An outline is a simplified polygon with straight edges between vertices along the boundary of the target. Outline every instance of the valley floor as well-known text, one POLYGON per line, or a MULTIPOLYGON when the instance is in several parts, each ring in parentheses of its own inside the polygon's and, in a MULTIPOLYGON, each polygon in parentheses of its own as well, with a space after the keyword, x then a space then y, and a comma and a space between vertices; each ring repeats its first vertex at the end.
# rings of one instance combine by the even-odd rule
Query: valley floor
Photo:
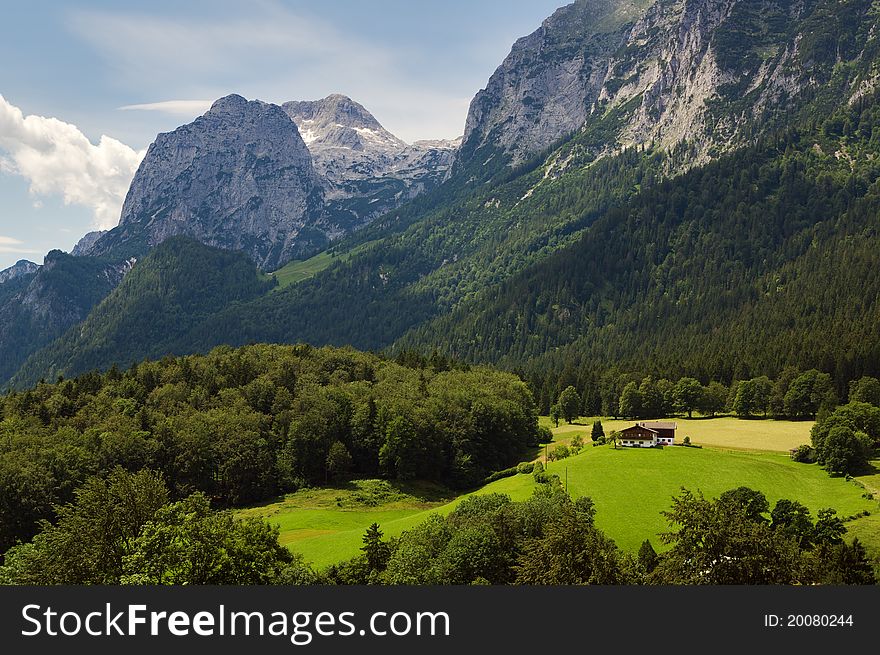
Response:
MULTIPOLYGON (((869 516, 846 521, 850 536, 856 536, 866 545, 872 558, 880 558, 880 503, 863 496, 868 488, 879 498, 880 475, 864 476, 859 483, 831 477, 816 465, 799 464, 789 459, 788 449, 809 441, 810 422, 744 421, 733 418, 679 420, 679 439, 686 435, 704 448, 667 447, 663 449, 614 449, 609 446, 592 447, 589 437, 592 420, 554 428, 554 442, 569 442, 576 432, 585 432, 586 447, 578 455, 549 463, 547 471, 558 475, 573 497, 588 495, 597 503, 597 525, 626 550, 634 551, 648 538, 658 551, 664 548, 659 534, 669 529, 661 512, 670 507, 671 499, 684 487, 713 497, 728 489, 744 485, 765 493, 772 507, 781 497, 796 500, 807 506, 814 515, 820 509, 833 506, 844 519, 868 510, 869 516)), ((378 481, 357 481, 336 489, 304 490, 270 505, 244 510, 243 514, 264 517, 281 528, 281 542, 320 567, 358 555, 363 533, 371 523, 378 522, 387 539, 415 526, 433 512, 448 513, 469 493, 458 497, 433 485, 401 485, 378 481)), ((486 485, 472 494, 503 493, 518 501, 529 497, 536 486, 532 475, 519 474, 486 485)), ((633 423, 603 419, 606 433, 633 423)))

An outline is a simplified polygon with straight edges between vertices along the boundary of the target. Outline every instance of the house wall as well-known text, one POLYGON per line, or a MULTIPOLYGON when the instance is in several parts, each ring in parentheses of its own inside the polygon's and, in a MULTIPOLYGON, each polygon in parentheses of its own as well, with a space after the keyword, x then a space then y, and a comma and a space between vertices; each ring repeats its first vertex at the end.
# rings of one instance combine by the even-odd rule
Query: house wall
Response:
POLYGON ((621 444, 626 447, 637 447, 648 448, 656 446, 654 440, 646 440, 626 439, 625 437, 621 437, 621 444))

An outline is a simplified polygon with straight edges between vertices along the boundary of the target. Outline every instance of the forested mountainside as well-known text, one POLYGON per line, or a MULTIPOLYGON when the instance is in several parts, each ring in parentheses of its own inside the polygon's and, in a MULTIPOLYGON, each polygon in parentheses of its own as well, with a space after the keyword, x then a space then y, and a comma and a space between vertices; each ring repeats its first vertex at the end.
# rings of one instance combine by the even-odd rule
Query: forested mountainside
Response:
MULTIPOLYGON (((878 355, 870 335, 877 333, 877 298, 872 279, 859 280, 876 265, 877 93, 877 13, 869 1, 739 2, 732 0, 666 0, 658 3, 577 3, 558 11, 536 33, 520 41, 472 105, 462 149, 448 182, 333 246, 331 265, 303 282, 232 303, 214 302, 199 320, 165 322, 168 332, 163 344, 178 352, 203 352, 215 345, 261 341, 348 344, 367 349, 438 349, 458 358, 498 363, 539 380, 576 361, 579 366, 616 366, 669 376, 691 375, 724 381, 763 374, 776 377, 786 365, 832 372, 839 387, 862 374, 878 374, 878 355), (525 111, 540 96, 542 106, 578 99, 589 107, 581 129, 553 131, 558 111, 525 111), (525 129, 529 119, 548 128, 525 129)), ((138 360, 152 351, 124 316, 136 312, 137 294, 110 297, 102 307, 102 331, 71 329, 62 340, 34 355, 15 377, 15 384, 138 360)), ((181 262, 177 285, 191 284, 181 262)))
POLYGON ((44 264, 35 270, 0 283, 0 379, 6 380, 20 367, 31 352, 51 342, 87 316, 89 311, 117 285, 131 265, 129 261, 110 263, 93 258, 77 258, 58 251, 52 251, 46 256, 44 264))

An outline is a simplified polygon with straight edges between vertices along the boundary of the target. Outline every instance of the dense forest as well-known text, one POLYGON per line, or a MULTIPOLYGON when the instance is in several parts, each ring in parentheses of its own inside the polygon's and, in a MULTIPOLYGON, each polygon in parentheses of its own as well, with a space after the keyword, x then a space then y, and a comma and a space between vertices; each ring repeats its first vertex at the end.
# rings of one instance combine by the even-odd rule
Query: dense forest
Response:
POLYGON ((539 438, 536 410, 528 387, 514 375, 482 368, 452 368, 442 359, 413 368, 349 349, 261 345, 236 349, 221 347, 208 354, 141 363, 124 372, 114 368, 0 397, 0 552, 38 532, 40 521, 56 519, 56 507, 70 501, 75 490, 90 476, 105 476, 117 466, 132 472, 147 468, 160 473, 172 501, 199 491, 217 506, 239 506, 347 475, 434 480, 459 489, 480 483, 490 472, 512 466, 539 438))
POLYGON ((358 242, 358 251, 310 279, 277 291, 242 262, 224 267, 234 256, 181 240, 156 250, 79 326, 32 356, 13 381, 27 387, 42 376, 67 375, 166 353, 204 352, 213 345, 305 341, 375 349, 441 351, 460 360, 491 363, 519 372, 538 391, 571 367, 598 376, 611 369, 669 378, 693 376, 705 384, 766 376, 777 379, 787 367, 832 374, 839 397, 852 379, 880 374, 880 346, 872 337, 880 326, 880 288, 875 288, 878 246, 877 230, 880 121, 873 93, 827 116, 756 139, 754 144, 670 179, 663 170, 680 168, 690 155, 686 145, 666 154, 632 149, 554 178, 541 167, 495 187, 456 195, 409 226, 391 225, 385 238, 358 242), (189 315, 180 309, 190 299, 198 310, 189 315))

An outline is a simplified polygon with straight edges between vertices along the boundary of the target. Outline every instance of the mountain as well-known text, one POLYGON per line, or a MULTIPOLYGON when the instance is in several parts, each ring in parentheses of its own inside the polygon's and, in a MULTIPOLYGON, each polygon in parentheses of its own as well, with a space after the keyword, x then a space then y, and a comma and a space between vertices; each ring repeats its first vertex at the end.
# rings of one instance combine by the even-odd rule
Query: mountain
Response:
POLYGON ((0 271, 0 285, 12 280, 18 279, 18 278, 36 273, 40 266, 27 260, 20 260, 12 266, 0 271))
POLYGON ((263 270, 274 270, 289 261, 321 250, 330 242, 367 224, 370 220, 442 182, 450 170, 457 146, 455 142, 433 142, 409 146, 389 133, 359 104, 339 94, 314 102, 287 102, 283 107, 232 95, 219 99, 204 116, 170 133, 160 134, 149 149, 132 182, 123 207, 119 226, 105 234, 91 232, 77 246, 75 254, 122 256, 141 256, 170 236, 184 234, 208 245, 244 252, 263 270))
POLYGON ((442 182, 449 175, 459 141, 423 141, 408 145, 385 129, 364 107, 344 95, 335 94, 318 101, 297 101, 285 103, 281 106, 296 124, 312 155, 317 173, 324 180, 326 197, 330 199, 364 198, 369 201, 371 215, 378 215, 442 182), (390 185, 390 192, 378 193, 384 185, 390 185))
MULTIPOLYGON (((472 104, 463 145, 447 181, 339 240, 315 262, 305 262, 313 277, 238 303, 217 303, 210 313, 174 332, 176 353, 255 341, 351 344, 364 349, 443 351, 465 359, 497 363, 528 375, 535 389, 569 367, 637 370, 658 375, 698 375, 702 380, 778 374, 787 365, 833 372, 839 386, 858 374, 880 374, 880 355, 874 347, 880 302, 872 284, 855 282, 880 266, 875 204, 880 168, 877 14, 869 0, 747 1, 741 0, 662 0, 642 3, 618 2, 577 2, 556 12, 534 35, 520 40, 472 104)), ((352 105, 347 112, 301 110, 329 150, 367 148, 364 129, 390 149, 389 141, 352 105)), ((71 330, 63 348, 91 366, 109 367, 101 341, 113 341, 123 351, 128 337, 120 322, 96 339, 81 339, 71 330)), ((36 355, 17 379, 31 381, 43 373, 36 355)))
POLYGON ((82 237, 75 245, 70 254, 74 256, 86 256, 100 238, 106 234, 108 230, 99 230, 95 231, 89 232, 82 237))
POLYGON ((260 274, 245 254, 208 247, 188 237, 176 236, 167 239, 149 253, 86 317, 50 346, 32 356, 24 367, 44 371, 51 376, 73 370, 80 371, 92 368, 95 362, 116 362, 125 367, 145 357, 157 358, 182 350, 175 344, 175 337, 198 325, 218 307, 240 303, 262 295, 274 286, 274 280, 260 274), (78 347, 89 342, 90 348, 78 347))
POLYGON ((310 241, 310 232, 334 229, 322 222, 322 192, 313 168, 310 154, 295 126, 278 106, 231 95, 217 101, 205 115, 170 133, 160 134, 150 147, 132 182, 123 206, 119 226, 100 238, 87 252, 92 255, 129 251, 140 256, 170 236, 184 234, 210 245, 246 252, 259 266, 270 269, 296 257, 310 241))
POLYGON ((463 140, 462 154, 463 162, 479 158, 480 165, 485 166, 499 154, 515 165, 582 128, 591 115, 612 66, 615 52, 625 47, 634 21, 645 14, 652 2, 622 2, 618 0, 581 0, 558 10, 535 32, 518 40, 507 57, 490 78, 485 89, 478 92, 470 105, 463 140))
POLYGON ((32 271, 21 274, 0 285, 0 380, 5 381, 20 367, 30 353, 62 335, 67 329, 85 319, 91 309, 116 286, 133 263, 112 264, 90 257, 75 257, 56 250, 47 254, 43 265, 32 271))

